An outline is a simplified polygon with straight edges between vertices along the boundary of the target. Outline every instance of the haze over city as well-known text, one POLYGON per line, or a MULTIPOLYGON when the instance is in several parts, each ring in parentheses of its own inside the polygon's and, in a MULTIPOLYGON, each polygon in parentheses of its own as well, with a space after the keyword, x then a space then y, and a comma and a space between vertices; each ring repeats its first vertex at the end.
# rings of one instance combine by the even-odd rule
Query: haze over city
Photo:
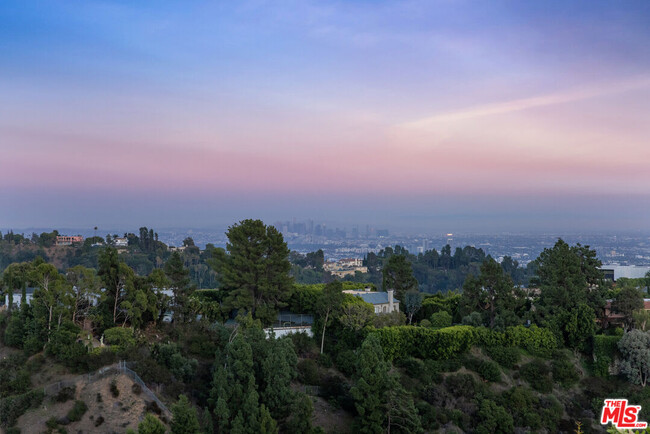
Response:
POLYGON ((251 217, 271 222, 293 217, 416 231, 604 231, 646 231, 649 210, 650 52, 649 2, 645 1, 615 2, 498 2, 442 1, 322 2, 318 1, 172 2, 139 3, 98 1, 37 3, 9 1, 0 4, 0 150, 0 193, 3 203, 0 222, 2 228, 57 227, 216 227, 251 217))

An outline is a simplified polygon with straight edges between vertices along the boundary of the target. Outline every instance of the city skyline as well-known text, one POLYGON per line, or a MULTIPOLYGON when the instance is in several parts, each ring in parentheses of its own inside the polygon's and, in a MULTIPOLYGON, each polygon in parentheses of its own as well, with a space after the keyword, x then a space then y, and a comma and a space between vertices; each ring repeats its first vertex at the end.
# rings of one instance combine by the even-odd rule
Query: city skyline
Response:
POLYGON ((0 5, 4 25, 0 29, 0 151, 0 194, 5 205, 0 215, 0 227, 132 227, 141 224, 157 227, 212 227, 230 224, 245 218, 260 218, 269 223, 292 216, 303 219, 313 216, 350 225, 363 222, 388 229, 493 232, 508 231, 646 231, 650 202, 650 149, 646 144, 650 131, 650 54, 646 47, 650 6, 647 2, 470 2, 431 1, 277 2, 250 1, 226 4, 160 2, 154 4, 102 1, 29 3, 10 1, 0 5))

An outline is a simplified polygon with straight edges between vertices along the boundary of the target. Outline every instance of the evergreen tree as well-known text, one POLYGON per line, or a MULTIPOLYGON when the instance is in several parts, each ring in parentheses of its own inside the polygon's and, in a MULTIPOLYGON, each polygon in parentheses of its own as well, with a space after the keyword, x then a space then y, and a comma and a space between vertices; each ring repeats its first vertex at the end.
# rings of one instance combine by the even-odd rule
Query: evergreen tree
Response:
POLYGON ((192 407, 187 397, 187 396, 181 394, 177 402, 172 407, 172 412, 173 416, 171 424, 171 430, 172 434, 198 434, 201 432, 195 407, 192 407))
POLYGON ((522 306, 525 299, 522 291, 515 287, 510 276, 507 275, 502 267, 492 258, 488 257, 481 266, 480 271, 480 275, 476 277, 470 275, 465 282, 463 289, 462 302, 467 314, 476 311, 481 312, 484 316, 485 323, 491 328, 494 328, 496 316, 504 312, 515 312, 518 308, 522 306))
POLYGON ((190 283, 189 274, 189 270, 185 268, 182 260, 178 252, 174 252, 165 265, 164 270, 167 277, 174 295, 173 305, 176 318, 181 322, 187 322, 190 318, 190 295, 194 292, 194 288, 190 283))
POLYGON ((228 239, 227 249, 229 253, 221 269, 222 273, 222 288, 228 293, 227 304, 232 308, 250 312, 255 319, 260 319, 265 324, 270 324, 276 319, 279 308, 284 306, 292 287, 292 280, 289 275, 291 265, 288 259, 289 251, 281 233, 272 226, 265 226, 261 220, 245 220, 230 227, 227 233, 228 239))
POLYGON ((326 327, 331 322, 333 314, 341 309, 345 294, 342 292, 343 288, 341 283, 338 281, 333 281, 335 282, 328 283, 323 290, 317 302, 316 309, 320 315, 322 323, 321 341, 320 352, 323 353, 326 327))
MULTIPOLYGON (((413 274, 412 266, 405 255, 395 254, 390 257, 387 264, 383 267, 383 286, 384 292, 392 288, 395 292, 395 297, 400 300, 403 300, 403 297, 406 291, 416 289, 418 288, 418 283, 413 274)), ((395 246, 397 251, 399 246, 395 246)))
POLYGON ((360 422, 360 432, 365 433, 381 433, 384 429, 386 417, 385 400, 385 395, 388 389, 390 364, 384 360, 384 356, 379 337, 375 334, 370 334, 364 341, 359 352, 356 367, 356 381, 350 392, 354 399, 360 422))
POLYGON ((166 430, 164 425, 157 417, 152 414, 148 413, 143 420, 138 426, 138 434, 165 434, 166 430))

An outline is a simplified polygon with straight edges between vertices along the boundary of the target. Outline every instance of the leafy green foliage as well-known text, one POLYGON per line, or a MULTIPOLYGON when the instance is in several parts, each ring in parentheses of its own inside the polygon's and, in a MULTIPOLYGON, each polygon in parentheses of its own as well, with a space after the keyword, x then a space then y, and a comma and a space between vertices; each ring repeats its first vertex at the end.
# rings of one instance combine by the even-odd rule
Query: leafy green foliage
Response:
POLYGON ((184 357, 183 356, 178 345, 173 343, 168 344, 154 344, 152 351, 153 358, 161 365, 165 367, 179 380, 189 382, 195 374, 197 369, 198 364, 197 360, 184 357))
POLYGON ((501 433, 506 434, 514 431, 514 426, 513 419, 509 411, 503 407, 488 399, 481 400, 481 402, 478 414, 479 424, 476 433, 481 434, 501 433))
POLYGON ((520 350, 516 347, 512 347, 492 346, 485 349, 487 354, 490 358, 494 360, 500 365, 508 369, 513 369, 520 359, 520 350))
POLYGON ((354 399, 360 422, 359 430, 363 433, 374 433, 383 430, 385 417, 384 396, 389 386, 389 374, 390 364, 385 361, 381 342, 377 334, 370 334, 364 341, 359 352, 356 373, 356 381, 350 392, 354 399))
POLYGON ((536 390, 543 393, 548 393, 552 391, 553 383, 550 377, 550 371, 546 363, 538 359, 536 359, 522 366, 520 370, 521 377, 524 379, 536 390))
POLYGON ((466 326, 457 326, 436 330, 410 326, 401 326, 399 327, 389 327, 378 330, 372 333, 378 335, 385 355, 388 360, 393 360, 405 358, 409 356, 420 358, 447 359, 463 353, 469 349, 476 341, 476 334, 473 328, 466 326))
POLYGON ((104 331, 104 339, 105 343, 109 345, 115 349, 115 351, 120 352, 126 351, 128 349, 135 346, 136 340, 133 334, 133 330, 129 328, 117 327, 113 327, 104 331))
POLYGON ((610 365, 618 354, 618 343, 622 336, 596 335, 593 342, 594 370, 594 374, 599 377, 609 377, 609 367, 610 365))
POLYGON ((198 434, 201 432, 196 409, 192 407, 186 395, 181 394, 177 402, 171 407, 172 415, 171 430, 172 434, 198 434))
POLYGON ((86 412, 87 412, 88 408, 84 401, 76 400, 74 405, 72 409, 67 413, 67 417, 70 422, 80 421, 86 412))
POLYGON ((43 402, 44 395, 42 390, 33 390, 22 394, 10 396, 0 399, 0 424, 4 427, 13 426, 19 417, 29 409, 38 407, 43 402))
POLYGON ((645 386, 650 375, 650 332, 645 332, 638 330, 633 330, 623 335, 618 343, 618 347, 623 359, 621 366, 621 371, 632 383, 645 386))
POLYGON ((452 317, 448 312, 444 311, 440 311, 433 314, 430 318, 431 327, 437 328, 441 328, 450 327, 452 324, 452 317))
POLYGON ((270 324, 275 320, 279 308, 285 306, 292 287, 292 281, 289 275, 289 271, 291 266, 288 260, 289 250, 280 232, 272 226, 266 226, 261 220, 244 220, 232 226, 227 230, 228 242, 227 247, 229 254, 222 268, 222 288, 228 295, 226 300, 230 307, 251 312, 254 319, 260 319, 265 324, 270 324))
POLYGON ((144 419, 139 423, 138 428, 138 434, 165 434, 166 429, 163 423, 154 415, 148 412, 144 419))

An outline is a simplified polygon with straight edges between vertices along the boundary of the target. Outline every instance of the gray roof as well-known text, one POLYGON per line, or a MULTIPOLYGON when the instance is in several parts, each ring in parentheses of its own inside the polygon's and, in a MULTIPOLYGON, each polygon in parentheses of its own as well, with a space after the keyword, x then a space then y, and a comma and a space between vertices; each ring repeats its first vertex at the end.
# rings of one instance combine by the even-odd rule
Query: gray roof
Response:
MULTIPOLYGON (((388 292, 367 292, 369 293, 354 294, 361 298, 366 302, 374 305, 381 304, 385 304, 389 303, 388 296, 388 292)), ((394 303, 399 303, 399 300, 393 299, 394 303)))

